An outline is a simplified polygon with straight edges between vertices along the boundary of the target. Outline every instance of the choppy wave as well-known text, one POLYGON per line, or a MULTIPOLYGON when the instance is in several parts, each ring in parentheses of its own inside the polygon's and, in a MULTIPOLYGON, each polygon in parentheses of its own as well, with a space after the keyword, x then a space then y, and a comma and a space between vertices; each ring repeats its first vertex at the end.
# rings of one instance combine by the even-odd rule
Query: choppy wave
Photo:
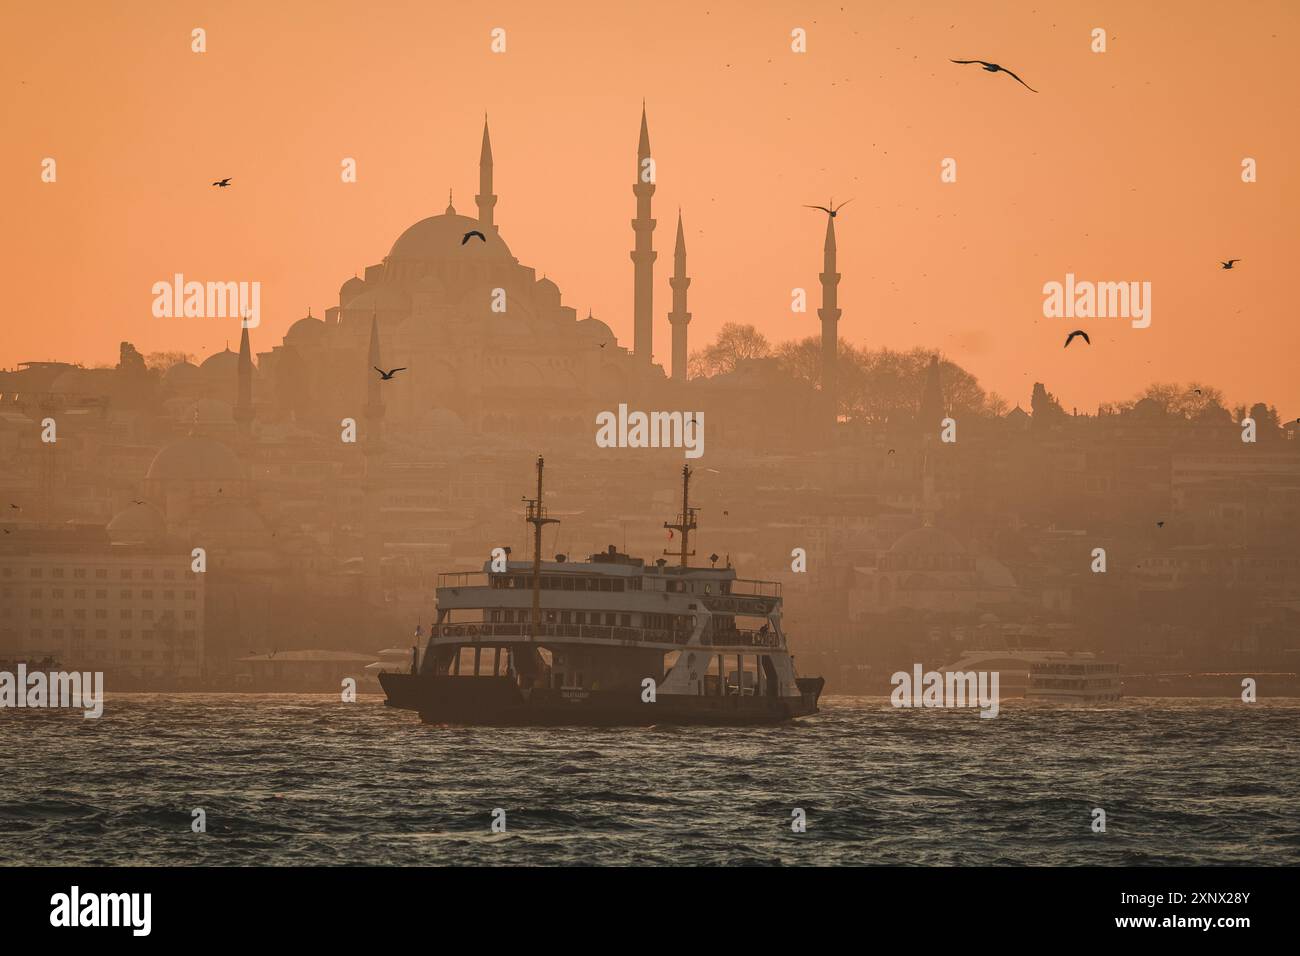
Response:
POLYGON ((428 726, 370 696, 350 705, 331 697, 280 695, 109 695, 102 719, 85 721, 80 713, 0 712, 0 864, 212 864, 216 865, 891 864, 1241 864, 1294 865, 1300 861, 1300 701, 1129 700, 1113 706, 1070 709, 1011 702, 991 721, 971 712, 893 710, 884 699, 829 698, 817 718, 777 728, 496 729, 428 726), (1105 809, 1107 833, 1092 832, 1092 810, 1105 809), (207 833, 190 830, 195 808, 206 811, 207 833), (807 832, 791 831, 794 808, 806 812, 807 832), (493 810, 506 813, 506 833, 491 832, 493 810))

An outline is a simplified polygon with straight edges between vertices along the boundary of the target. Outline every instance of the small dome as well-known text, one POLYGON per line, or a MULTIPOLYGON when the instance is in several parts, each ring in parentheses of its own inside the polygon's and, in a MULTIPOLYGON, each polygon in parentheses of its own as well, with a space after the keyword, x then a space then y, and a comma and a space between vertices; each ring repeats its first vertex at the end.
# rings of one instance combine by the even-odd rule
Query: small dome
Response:
POLYGON ((580 334, 589 337, 596 342, 613 342, 615 338, 611 330, 604 322, 589 315, 588 317, 578 321, 576 326, 580 334))
POLYGON ((110 541, 115 544, 145 543, 155 540, 165 535, 165 521, 161 513, 154 507, 146 502, 134 502, 113 517, 106 528, 110 541))
POLYGON ((931 526, 910 530, 898 538, 890 549, 890 552, 916 554, 949 554, 964 553, 965 549, 954 536, 931 526))
POLYGON ((561 293, 557 284, 548 278, 544 277, 536 282, 535 289, 538 300, 547 305, 553 307, 559 306, 561 299, 561 293))
POLYGON ((309 309, 308 315, 294 322, 287 331, 284 338, 285 343, 290 344, 304 343, 318 340, 324 333, 325 328, 323 320, 311 316, 309 309))
POLYGON ((446 213, 421 220, 402 233, 391 248, 389 258, 395 260, 457 260, 462 261, 513 260, 510 251, 495 229, 485 227, 478 220, 456 214, 450 205, 446 213), (482 240, 475 236, 464 242, 465 234, 476 230, 484 236, 482 240))
POLYGON ((190 436, 169 444, 158 452, 149 467, 146 478, 153 480, 212 480, 237 479, 242 477, 242 468, 236 455, 224 444, 209 438, 190 436))
MULTIPOLYGON (((224 384, 232 384, 236 382, 238 376, 239 362, 239 353, 231 350, 228 346, 222 351, 215 353, 203 361, 199 367, 204 380, 224 384)), ((255 378, 257 373, 255 363, 251 369, 255 378)))
POLYGON ((1154 418, 1163 418, 1166 414, 1166 409, 1163 405, 1151 398, 1144 398, 1135 403, 1132 409, 1132 414, 1137 417, 1154 418))
POLYGON ((199 367, 187 361, 182 361, 172 366, 165 371, 162 378, 163 385, 170 387, 186 387, 197 383, 200 379, 201 375, 199 367))
POLYGON ((339 292, 339 302, 340 306, 346 308, 351 300, 364 291, 366 287, 364 280, 354 275, 341 286, 339 292))

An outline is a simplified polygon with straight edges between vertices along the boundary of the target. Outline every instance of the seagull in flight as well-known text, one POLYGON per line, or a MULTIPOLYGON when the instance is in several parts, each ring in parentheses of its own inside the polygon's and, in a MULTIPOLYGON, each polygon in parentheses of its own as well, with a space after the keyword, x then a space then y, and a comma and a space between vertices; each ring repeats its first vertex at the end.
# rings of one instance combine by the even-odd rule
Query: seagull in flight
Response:
POLYGON ((851 199, 846 201, 836 206, 832 198, 830 208, 818 205, 811 205, 805 204, 805 208, 809 208, 818 209, 827 213, 831 218, 835 218, 839 210, 853 200, 851 199))
POLYGON ((472 230, 464 234, 462 241, 462 246, 466 244, 472 237, 477 237, 485 243, 486 239, 483 233, 477 230, 472 230))
POLYGON ((1004 72, 1020 83, 1032 92, 1039 92, 1028 85, 1015 73, 997 64, 981 60, 956 60, 954 59, 950 61, 957 64, 980 64, 986 71, 993 72, 1004 72))
POLYGON ((1234 268, 1234 264, 1242 260, 1238 258, 1234 258, 1223 262, 1221 262, 1221 268, 1225 270, 1230 270, 1234 268))
POLYGON ((223 188, 231 186, 231 177, 227 177, 221 180, 216 181, 211 184, 213 186, 223 188))
POLYGON ((1073 330, 1068 335, 1064 347, 1068 347, 1076 337, 1080 337, 1084 340, 1086 344, 1090 345, 1090 338, 1085 330, 1073 330))
POLYGON ((385 381, 392 380, 395 374, 400 371, 406 370, 406 367, 401 367, 392 369, 386 372, 381 369, 374 367, 377 372, 381 375, 381 379, 385 381))

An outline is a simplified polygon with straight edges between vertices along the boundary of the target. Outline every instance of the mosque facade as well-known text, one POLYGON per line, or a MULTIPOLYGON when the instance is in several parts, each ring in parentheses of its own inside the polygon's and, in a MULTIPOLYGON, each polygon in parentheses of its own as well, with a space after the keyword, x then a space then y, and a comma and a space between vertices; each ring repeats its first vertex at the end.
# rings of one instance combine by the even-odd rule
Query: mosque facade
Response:
MULTIPOLYGON (((271 389, 261 400, 301 421, 314 417, 336 421, 356 412, 365 398, 367 377, 378 374, 361 362, 368 355, 371 326, 377 327, 381 362, 408 369, 383 384, 387 422, 405 430, 452 417, 473 432, 527 432, 540 434, 587 424, 594 410, 651 394, 667 382, 663 368, 619 345, 609 326, 593 316, 582 317, 564 303, 558 285, 514 257, 497 223, 490 134, 485 120, 475 216, 459 212, 450 196, 445 210, 415 223, 398 236, 382 260, 341 284, 337 302, 320 317, 309 315, 291 324, 280 344, 259 355, 258 370, 271 389)), ((639 333, 649 350, 647 289, 648 232, 642 224, 637 231, 636 311, 639 333)), ((637 193, 641 220, 648 211, 649 195, 637 193)), ((641 150, 649 149, 643 124, 641 150)))

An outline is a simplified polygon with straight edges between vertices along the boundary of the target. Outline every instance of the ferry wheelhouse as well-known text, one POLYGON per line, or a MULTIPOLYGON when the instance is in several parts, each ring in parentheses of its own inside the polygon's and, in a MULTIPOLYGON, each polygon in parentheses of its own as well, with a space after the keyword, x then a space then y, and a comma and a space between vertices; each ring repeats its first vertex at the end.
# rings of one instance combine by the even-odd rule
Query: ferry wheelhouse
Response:
POLYGON ((689 504, 690 469, 683 468, 682 512, 675 523, 664 523, 680 535, 676 565, 661 557, 652 564, 610 548, 583 561, 541 560, 541 528, 551 522, 542 503, 543 460, 537 459, 537 497, 528 501, 526 520, 534 527, 533 561, 487 560, 481 571, 441 574, 437 590, 437 616, 427 645, 412 674, 379 674, 389 706, 415 710, 425 722, 489 724, 766 724, 815 713, 823 679, 797 677, 782 625, 781 584, 740 578, 731 566, 690 567, 689 542, 698 511, 689 504))

